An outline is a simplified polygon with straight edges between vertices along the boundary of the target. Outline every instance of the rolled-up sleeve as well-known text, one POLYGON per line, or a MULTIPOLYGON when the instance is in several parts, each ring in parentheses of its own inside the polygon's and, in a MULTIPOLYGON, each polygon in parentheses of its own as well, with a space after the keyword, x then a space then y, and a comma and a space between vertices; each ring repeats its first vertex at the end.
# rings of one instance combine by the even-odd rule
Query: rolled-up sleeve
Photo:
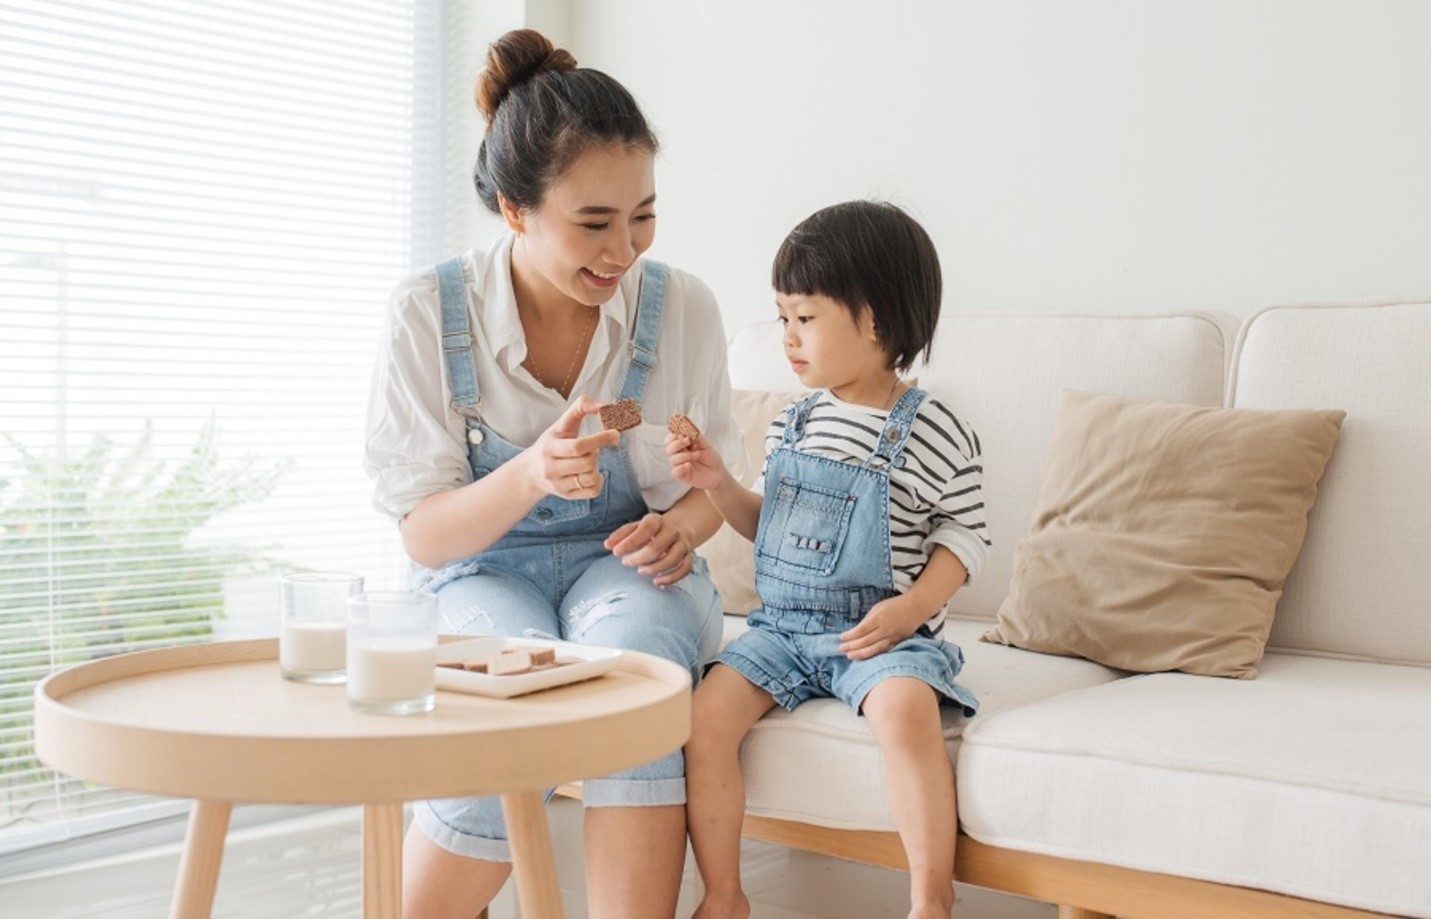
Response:
POLYGON ((977 579, 987 558, 990 542, 985 521, 982 485, 982 456, 976 451, 970 457, 962 458, 955 477, 948 482, 930 516, 931 531, 925 542, 925 553, 932 553, 935 545, 943 545, 958 557, 968 572, 967 582, 972 583, 977 579))
POLYGON ((440 317, 434 272, 430 269, 408 278, 393 289, 385 326, 378 345, 371 381, 366 423, 365 470, 374 483, 374 506, 398 521, 430 494, 462 486, 471 481, 461 418, 449 411, 450 396, 446 385, 440 343, 440 317))

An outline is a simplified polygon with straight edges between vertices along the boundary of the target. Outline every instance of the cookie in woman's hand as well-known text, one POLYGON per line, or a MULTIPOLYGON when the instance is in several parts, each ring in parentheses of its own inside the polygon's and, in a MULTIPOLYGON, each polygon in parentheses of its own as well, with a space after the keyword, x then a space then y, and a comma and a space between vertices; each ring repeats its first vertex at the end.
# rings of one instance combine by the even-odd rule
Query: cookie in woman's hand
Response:
POLYGON ((599 416, 604 429, 624 431, 642 424, 642 418, 639 405, 634 399, 622 399, 617 401, 602 405, 599 409, 599 416))

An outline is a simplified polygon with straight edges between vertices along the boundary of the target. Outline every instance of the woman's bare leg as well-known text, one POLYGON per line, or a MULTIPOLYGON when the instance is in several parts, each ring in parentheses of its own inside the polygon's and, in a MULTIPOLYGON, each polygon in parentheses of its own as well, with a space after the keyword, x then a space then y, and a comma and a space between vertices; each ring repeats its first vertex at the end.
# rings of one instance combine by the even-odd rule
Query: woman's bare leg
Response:
POLYGON ((679 894, 686 847, 686 817, 683 805, 591 807, 584 811, 584 852, 588 913, 590 919, 668 919, 674 915, 679 894))
POLYGON ((511 873, 510 863, 470 858, 452 853, 435 844, 413 824, 406 834, 403 849, 402 894, 404 919, 474 919, 495 897, 511 873))

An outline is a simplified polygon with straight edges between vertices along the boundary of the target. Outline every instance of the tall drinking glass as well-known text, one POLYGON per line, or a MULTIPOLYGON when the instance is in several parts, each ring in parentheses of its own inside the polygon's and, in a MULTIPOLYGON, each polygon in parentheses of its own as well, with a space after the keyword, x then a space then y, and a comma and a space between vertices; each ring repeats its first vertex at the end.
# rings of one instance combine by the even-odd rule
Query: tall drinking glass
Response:
POLYGON ((280 670, 285 679, 301 682, 327 684, 345 680, 346 602, 349 596, 361 593, 364 578, 354 574, 338 572, 304 572, 286 574, 281 577, 281 626, 279 646, 280 670))
POLYGON ((437 653, 437 603, 435 594, 424 591, 372 591, 348 598, 347 691, 350 705, 357 710, 382 714, 410 714, 430 711, 435 705, 435 673, 437 653))

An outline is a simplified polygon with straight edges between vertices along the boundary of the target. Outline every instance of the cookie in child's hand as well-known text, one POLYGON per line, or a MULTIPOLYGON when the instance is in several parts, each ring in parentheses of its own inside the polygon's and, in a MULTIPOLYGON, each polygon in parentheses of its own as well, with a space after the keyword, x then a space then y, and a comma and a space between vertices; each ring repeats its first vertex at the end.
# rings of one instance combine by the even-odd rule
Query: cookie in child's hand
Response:
POLYGON ((634 399, 622 399, 617 401, 602 405, 599 410, 599 415, 604 429, 623 431, 633 428, 642 423, 642 418, 639 405, 634 399))
POLYGON ((685 415, 681 413, 674 413, 667 422, 667 427, 670 432, 678 436, 688 438, 694 444, 701 435, 700 429, 685 415))

